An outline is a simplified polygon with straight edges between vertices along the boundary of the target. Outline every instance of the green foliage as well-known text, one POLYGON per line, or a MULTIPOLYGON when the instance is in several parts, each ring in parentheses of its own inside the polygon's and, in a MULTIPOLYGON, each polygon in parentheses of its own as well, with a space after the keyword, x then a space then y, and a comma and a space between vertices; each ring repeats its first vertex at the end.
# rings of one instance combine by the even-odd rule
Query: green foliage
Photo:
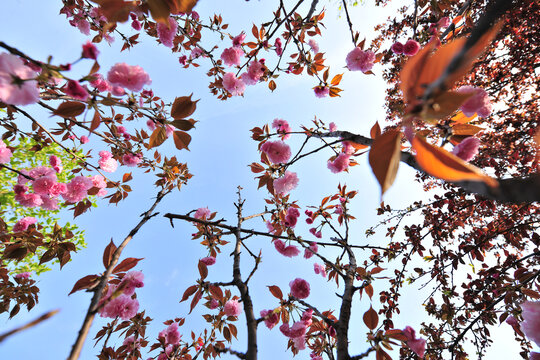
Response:
MULTIPOLYGON (((54 225, 59 222, 61 209, 52 211, 39 208, 30 208, 24 207, 17 203, 14 198, 13 186, 17 183, 17 174, 5 169, 0 169, 0 215, 10 230, 20 218, 26 217, 35 217, 43 228, 41 232, 45 234, 52 234, 54 230, 54 225)), ((9 164, 11 168, 18 170, 30 169, 37 166, 49 166, 49 157, 56 154, 62 161, 63 171, 57 174, 58 182, 68 183, 74 176, 72 172, 79 165, 55 143, 41 148, 35 140, 28 138, 20 138, 9 164)), ((39 260, 46 249, 39 246, 34 254, 29 254, 21 261, 10 259, 4 260, 11 272, 17 273, 31 271, 38 275, 51 269, 44 264, 40 264, 39 260)), ((62 232, 70 231, 74 236, 70 241, 74 243, 77 250, 85 247, 84 231, 78 229, 77 225, 66 222, 62 227, 62 232)), ((81 150, 76 154, 84 158, 81 150)), ((55 260, 51 263, 56 264, 59 260, 55 260)), ((1 248, 0 253, 4 253, 1 248)))

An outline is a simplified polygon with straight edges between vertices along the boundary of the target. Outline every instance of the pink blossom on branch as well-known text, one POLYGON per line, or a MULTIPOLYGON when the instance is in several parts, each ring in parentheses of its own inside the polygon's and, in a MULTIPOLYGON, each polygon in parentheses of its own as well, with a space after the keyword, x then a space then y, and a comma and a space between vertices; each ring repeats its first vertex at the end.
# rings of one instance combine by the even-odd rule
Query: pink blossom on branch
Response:
POLYGON ((233 38, 232 41, 233 46, 237 47, 241 46, 244 41, 246 37, 246 36, 245 32, 243 32, 233 38))
POLYGON ((391 47, 392 52, 396 54, 403 54, 404 49, 404 45, 400 42, 395 42, 391 47))
POLYGON ((338 173, 343 171, 347 169, 349 165, 350 157, 350 155, 342 152, 332 161, 328 160, 327 166, 331 171, 333 173, 338 173))
POLYGON ((88 100, 89 94, 85 87, 81 86, 79 82, 74 80, 69 80, 64 90, 66 94, 72 97, 72 98, 84 101, 88 100))
POLYGON ((287 140, 291 135, 289 134, 292 130, 290 126, 286 120, 275 118, 272 123, 272 128, 274 128, 275 129, 277 133, 284 134, 282 137, 283 140, 287 140))
POLYGON ((265 318, 264 321, 268 329, 272 329, 273 327, 279 323, 280 318, 278 314, 273 312, 273 310, 261 310, 260 313, 261 318, 265 318))
POLYGON ((13 226, 12 232, 19 232, 26 231, 31 224, 35 224, 37 221, 37 219, 33 217, 25 217, 21 219, 13 226))
POLYGON ((211 212, 207 207, 203 208, 202 207, 198 209, 197 209, 194 215, 194 218, 198 219, 205 220, 209 218, 211 214, 211 212))
POLYGON ((326 267, 323 265, 322 265, 315 263, 314 266, 314 270, 315 274, 319 274, 324 277, 326 277, 326 267))
POLYGON ((465 161, 469 161, 473 159, 478 153, 478 149, 480 144, 480 140, 474 137, 467 137, 466 139, 462 140, 459 144, 455 146, 452 152, 455 155, 465 161))
POLYGON ((294 257, 298 255, 299 255, 300 251, 296 246, 292 245, 290 245, 286 246, 283 241, 277 239, 275 240, 274 241, 274 246, 278 252, 284 256, 289 257, 294 257))
POLYGON ((540 347, 540 301, 533 302, 529 301, 525 301, 522 305, 521 303, 523 321, 521 324, 521 328, 523 332, 529 339, 533 341, 540 347))
POLYGON ((414 40, 410 39, 403 45, 403 54, 409 56, 413 56, 417 54, 420 49, 420 46, 418 42, 414 40))
POLYGON ((136 315, 139 307, 139 303, 136 299, 132 299, 129 295, 122 294, 115 298, 109 298, 106 303, 100 311, 101 317, 107 317, 114 318, 119 317, 123 320, 128 320, 136 315))
POLYGON ((408 326, 403 330, 403 334, 406 336, 407 340, 407 346, 415 353, 420 357, 423 357, 425 352, 426 340, 424 339, 416 338, 415 330, 412 327, 408 326))
POLYGON ((225 65, 230 66, 240 65, 241 58, 244 54, 243 50, 239 47, 232 47, 224 50, 222 54, 221 53, 221 58, 225 64, 225 65))
POLYGON ((97 60, 97 56, 99 55, 99 51, 97 48, 91 41, 87 41, 82 47, 82 53, 81 58, 86 58, 90 59, 97 60))
POLYGON ((40 100, 37 80, 33 80, 37 75, 30 67, 26 66, 20 58, 14 55, 4 53, 0 53, 0 101, 12 105, 26 105, 36 103, 40 100))
POLYGON ((67 191, 64 193, 62 195, 65 200, 72 203, 78 202, 86 198, 88 190, 93 187, 93 183, 91 179, 83 176, 77 176, 71 180, 67 185, 67 191))
POLYGON ((242 307, 238 301, 239 300, 230 300, 226 302, 223 310, 224 310, 225 315, 230 316, 236 316, 240 315, 242 311, 242 307))
POLYGON ((314 254, 318 252, 318 247, 317 243, 314 242, 313 241, 307 249, 306 248, 304 254, 304 258, 308 259, 312 257, 314 254))
POLYGON ((229 92, 232 96, 238 96, 243 94, 245 89, 245 85, 242 79, 237 78, 234 73, 227 73, 223 76, 222 85, 223 83, 223 88, 229 92))
POLYGON ((473 95, 469 98, 462 104, 460 108, 463 113, 468 117, 473 116, 475 113, 482 117, 487 117, 491 115, 492 109, 492 105, 489 99, 489 95, 484 89, 471 86, 464 86, 456 90, 459 92, 467 94, 472 93, 473 95))
POLYGON ((347 54, 346 60, 347 66, 349 70, 353 71, 357 71, 359 70, 365 73, 371 70, 374 64, 375 58, 375 53, 369 50, 365 51, 357 47, 347 54))
POLYGON ((305 280, 300 278, 296 278, 296 279, 290 282, 291 294, 293 296, 299 299, 304 299, 308 297, 310 293, 310 287, 309 283, 305 280))
POLYGON ((286 163, 290 159, 291 155, 291 151, 289 145, 288 145, 282 141, 268 141, 261 145, 261 149, 267 156, 269 160, 273 163, 286 163))
POLYGON ((101 169, 106 172, 115 172, 118 166, 118 162, 113 158, 111 153, 108 151, 100 151, 99 153, 100 159, 97 164, 99 164, 101 169))
POLYGON ((173 47, 173 41, 176 35, 177 31, 178 25, 175 19, 169 16, 168 24, 164 24, 159 22, 157 26, 157 32, 159 39, 164 46, 171 48, 173 47))
POLYGON ((328 96, 330 92, 330 88, 326 86, 317 86, 313 88, 314 90, 315 96, 319 98, 323 98, 328 96))
POLYGON ((214 265, 216 262, 216 258, 212 256, 208 256, 210 257, 205 257, 200 260, 203 263, 208 266, 214 265))
POLYGON ((6 144, 0 139, 0 164, 4 164, 9 163, 12 153, 10 149, 8 149, 6 144))
POLYGON ((297 187, 299 181, 296 173, 292 172, 286 171, 284 175, 279 178, 274 180, 273 185, 276 194, 287 195, 291 191, 297 187))
POLYGON ((181 339, 181 335, 179 332, 178 328, 178 323, 174 322, 165 329, 161 331, 158 335, 159 338, 163 338, 165 340, 165 344, 168 345, 178 345, 181 339))
POLYGON ((122 287, 123 293, 130 296, 134 294, 136 288, 140 288, 144 286, 144 274, 139 271, 130 271, 123 277, 122 281, 118 287, 122 287))
POLYGON ((127 166, 132 167, 136 166, 141 160, 142 156, 141 154, 134 154, 128 153, 123 155, 122 160, 123 164, 127 166))
POLYGON ((121 86, 136 92, 141 91, 144 86, 151 84, 151 80, 148 74, 139 66, 131 66, 124 63, 117 63, 110 69, 107 75, 107 80, 113 85, 121 86))

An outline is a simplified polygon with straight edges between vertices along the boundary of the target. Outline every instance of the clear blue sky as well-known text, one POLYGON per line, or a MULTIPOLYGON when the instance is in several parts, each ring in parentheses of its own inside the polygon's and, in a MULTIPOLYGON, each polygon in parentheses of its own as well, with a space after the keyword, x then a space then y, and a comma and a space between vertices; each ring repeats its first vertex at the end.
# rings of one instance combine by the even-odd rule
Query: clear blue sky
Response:
MULTIPOLYGON (((329 29, 319 41, 321 51, 325 52, 333 73, 345 72, 341 87, 345 89, 340 98, 316 99, 311 88, 317 84, 312 77, 279 77, 277 91, 272 94, 264 83, 248 88, 244 97, 221 102, 209 94, 205 67, 184 70, 169 49, 146 37, 131 51, 119 52, 120 42, 99 44, 101 66, 104 71, 117 62, 140 65, 151 75, 153 91, 167 101, 192 93, 201 100, 194 116, 198 122, 189 151, 178 152, 170 143, 162 147, 162 153, 179 156, 180 161, 187 162, 194 177, 183 190, 168 197, 159 207, 160 212, 184 213, 205 205, 221 217, 234 221, 235 188, 242 185, 248 214, 263 211, 265 192, 256 190, 257 184, 247 165, 259 159, 255 142, 250 139, 249 129, 270 122, 277 117, 286 119, 295 130, 302 124, 308 125, 315 115, 326 122, 333 121, 341 128, 366 135, 376 120, 384 120, 384 86, 379 65, 374 67, 375 77, 345 70, 345 56, 353 48, 345 19, 339 17, 336 2, 320 1, 319 8, 325 6, 328 11, 324 22, 329 29)), ((24 323, 49 310, 58 308, 62 311, 49 321, 13 337, 0 345, 0 359, 61 359, 67 357, 90 301, 90 294, 82 292, 67 296, 76 280, 86 275, 102 272, 101 253, 111 237, 118 244, 138 220, 138 215, 145 211, 156 192, 152 184, 155 179, 147 174, 135 173, 134 192, 117 207, 101 202, 99 207, 77 219, 79 226, 86 231, 87 248, 75 255, 62 271, 51 271, 39 277, 40 303, 29 313, 22 312, 10 322, 6 316, 0 316, 0 332, 24 323)), ((178 302, 184 290, 197 280, 196 264, 199 258, 206 256, 205 250, 189 237, 194 228, 177 221, 173 230, 165 219, 158 217, 143 228, 123 253, 123 257, 145 257, 136 269, 143 271, 146 277, 145 287, 137 291, 140 306, 154 319, 147 332, 151 344, 163 327, 162 322, 170 318, 187 316, 188 304, 178 302)), ((37 59, 45 59, 52 54, 54 63, 72 62, 80 55, 80 47, 88 38, 68 24, 63 15, 58 15, 61 1, 11 0, 2 5, 3 18, 0 24, 0 39, 37 59)), ((379 220, 375 212, 379 199, 379 188, 364 158, 359 159, 361 166, 353 167, 349 174, 333 175, 326 167, 327 153, 304 160, 294 168, 300 179, 299 187, 291 193, 301 207, 318 204, 321 198, 334 192, 340 182, 360 191, 353 204, 353 214, 359 219, 352 228, 355 241, 365 243, 364 230, 379 220)), ((313 260, 288 259, 278 255, 266 239, 255 238, 248 241, 253 250, 263 250, 263 263, 252 284, 256 312, 277 306, 265 285, 278 285, 287 291, 289 280, 302 276, 311 282, 313 291, 308 300, 324 309, 336 306, 335 287, 313 273, 313 260)), ((223 2, 202 0, 196 8, 202 19, 220 11, 232 34, 250 30, 252 24, 269 20, 278 1, 252 1, 234 0, 223 2)), ((418 183, 413 181, 414 172, 402 165, 395 185, 387 193, 384 200, 398 209, 425 195, 418 183)), ((393 13, 391 8, 376 9, 369 4, 351 9, 351 16, 361 34, 369 39, 374 25, 393 13)), ((422 320, 420 303, 424 298, 413 287, 404 292, 401 316, 393 319, 397 327, 418 326, 422 320)), ((260 359, 292 358, 278 329, 270 331, 260 326, 260 359)), ((365 331, 360 317, 370 304, 355 298, 351 353, 366 350, 365 331)), ((502 326, 490 359, 517 358, 518 349, 511 340, 513 331, 502 326)), ((224 251, 210 271, 209 280, 228 281, 232 275, 230 249, 224 251)), ((201 307, 188 316, 182 329, 187 339, 190 330, 198 331, 205 327, 200 316, 206 308, 201 307)), ((89 338, 81 359, 92 359, 99 350, 89 338)), ((242 316, 238 324, 240 341, 233 343, 232 348, 245 351, 242 316)), ((36 107, 28 107, 29 111, 50 125, 55 121, 36 107)), ((91 338, 107 321, 97 317, 91 331, 91 338)), ((75 71, 86 72, 91 64, 82 62, 75 66, 75 71)), ((383 245, 388 241, 382 236, 369 239, 372 244, 383 245)), ((302 138, 288 140, 294 152, 302 138)), ((303 351, 296 358, 309 360, 309 351, 303 351)), ((249 227, 263 229, 263 224, 257 220, 249 227)), ((376 282, 375 293, 381 290, 376 282)), ((223 359, 234 358, 224 354, 223 359)))

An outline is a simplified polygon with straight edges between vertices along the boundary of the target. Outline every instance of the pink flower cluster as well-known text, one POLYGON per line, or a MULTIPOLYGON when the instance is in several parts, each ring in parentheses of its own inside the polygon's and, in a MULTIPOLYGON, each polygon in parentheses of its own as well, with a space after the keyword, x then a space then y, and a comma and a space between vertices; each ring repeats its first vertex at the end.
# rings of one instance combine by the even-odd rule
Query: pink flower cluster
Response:
POLYGON ((415 353, 420 357, 422 358, 423 357, 425 352, 426 340, 424 339, 416 338, 416 334, 414 329, 412 327, 408 326, 403 330, 403 333, 407 339, 407 346, 415 353))
POLYGON ((131 66, 124 63, 117 63, 110 69, 107 75, 108 82, 114 86, 118 86, 126 88, 132 91, 137 92, 141 91, 145 85, 151 84, 151 80, 148 74, 139 66, 131 66))
POLYGON ((86 88, 81 85, 78 81, 74 80, 69 80, 66 85, 64 89, 65 93, 72 98, 84 101, 88 100, 89 94, 86 88))
POLYGON ((319 52, 319 47, 318 43, 314 40, 313 39, 309 39, 308 42, 308 44, 315 55, 316 54, 319 52))
POLYGON ((312 323, 312 318, 313 310, 309 309, 304 312, 300 320, 294 323, 292 327, 287 324, 282 324, 279 328, 283 335, 293 340, 294 345, 297 350, 303 350, 306 348, 305 343, 305 336, 307 329, 312 323))
POLYGON ((179 328, 178 323, 174 322, 165 329, 160 332, 159 331, 158 337, 164 339, 166 345, 175 345, 179 344, 180 341, 182 336, 179 332, 179 328))
POLYGON ((480 140, 474 137, 467 137, 466 139, 462 140, 459 144, 455 146, 452 152, 455 155, 465 161, 469 161, 473 159, 478 153, 478 149, 480 144, 480 140))
POLYGON ((286 140, 291 137, 290 133, 292 130, 290 126, 286 120, 275 118, 272 123, 272 128, 274 128, 275 129, 277 133, 282 134, 281 139, 286 140))
POLYGON ((308 259, 312 257, 314 254, 318 252, 318 247, 317 243, 313 242, 312 241, 309 247, 305 249, 304 256, 304 258, 308 259))
POLYGON ((291 150, 289 146, 282 141, 268 141, 261 145, 261 149, 267 156, 269 160, 273 163, 286 163, 290 159, 291 155, 291 150))
POLYGON ((224 307, 223 310, 226 316, 238 316, 240 315, 242 311, 242 307, 238 301, 238 300, 233 299, 226 302, 224 307))
POLYGON ((14 276, 15 279, 29 279, 31 274, 29 273, 31 272, 21 272, 23 273, 19 273, 15 275, 14 276))
POLYGON ((358 47, 357 47, 347 54, 346 60, 347 66, 349 70, 353 71, 357 71, 359 70, 365 73, 371 70, 374 64, 375 58, 375 53, 369 50, 365 51, 358 47))
POLYGON ((225 64, 225 65, 230 66, 232 66, 239 65, 242 57, 243 57, 244 53, 242 49, 243 48, 233 46, 233 47, 225 49, 221 55, 221 58, 225 64))
POLYGON ((131 271, 126 274, 118 285, 114 285, 110 284, 107 293, 100 301, 101 308, 99 312, 100 316, 114 318, 119 317, 123 320, 128 320, 137 314, 139 306, 138 299, 134 298, 135 288, 139 288, 144 286, 143 280, 144 276, 141 272, 135 271, 131 271))
POLYGON ((278 314, 273 312, 273 310, 263 310, 261 311, 260 312, 260 316, 264 319, 265 325, 269 328, 267 329, 271 329, 279 323, 280 318, 278 314))
POLYGON ((111 153, 108 151, 100 151, 99 153, 100 159, 98 163, 100 167, 103 171, 113 173, 111 172, 117 171, 116 170, 118 166, 118 162, 113 158, 111 153))
POLYGON ((26 231, 31 224, 35 224, 37 221, 37 219, 33 217, 25 217, 21 219, 13 226, 12 232, 19 232, 26 231))
POLYGON ((235 74, 231 73, 227 73, 223 76, 222 85, 223 83, 223 88, 229 92, 232 96, 238 96, 243 94, 245 89, 245 85, 246 85, 242 80, 242 79, 237 78, 235 74))
POLYGON ((263 76, 266 70, 266 66, 263 59, 259 60, 253 60, 249 65, 247 72, 245 72, 240 76, 243 82, 247 85, 255 85, 263 76))
POLYGON ((99 54, 99 50, 97 48, 91 41, 87 41, 82 47, 83 48, 81 56, 81 58, 86 58, 96 60, 99 54))
POLYGON ((297 220, 300 215, 300 213, 298 209, 293 207, 289 207, 285 216, 285 220, 284 222, 285 226, 292 228, 296 226, 297 220))
POLYGON ((6 53, 0 53, 0 101, 12 105, 26 105, 38 102, 40 98, 37 81, 33 80, 37 75, 30 67, 26 66, 20 58, 14 55, 6 53))
POLYGON ((86 198, 88 190, 93 187, 93 181, 87 177, 81 176, 77 176, 70 181, 67 185, 67 191, 63 195, 64 199, 69 202, 74 203, 78 202, 86 198))
POLYGON ((327 273, 326 272, 326 267, 323 265, 322 265, 315 263, 314 266, 314 270, 315 274, 319 274, 323 277, 326 277, 327 273))
POLYGON ((107 183, 105 179, 102 175, 96 175, 89 178, 92 180, 93 186, 99 189, 98 193, 95 195, 102 197, 106 195, 107 195, 107 191, 105 188, 107 187, 107 183))
POLYGON ((293 296, 299 299, 304 299, 308 297, 310 293, 310 287, 309 283, 305 280, 300 278, 296 278, 296 279, 290 282, 291 294, 293 296))
POLYGON ((166 24, 159 22, 157 26, 157 32, 159 39, 164 46, 171 48, 173 47, 173 41, 176 35, 178 26, 177 21, 173 18, 169 16, 168 24, 166 24))
POLYGON ((11 151, 4 142, 0 139, 0 164, 5 164, 10 162, 10 159, 12 155, 12 153, 11 151))
POLYGON ((469 98, 462 104, 460 108, 463 113, 468 117, 472 117, 475 113, 482 117, 487 117, 491 115, 492 109, 492 105, 489 99, 489 95, 484 89, 471 86, 464 86, 456 90, 461 93, 468 94, 472 93, 473 95, 469 98))
POLYGON ((142 154, 138 153, 138 154, 127 153, 123 155, 122 160, 123 164, 130 167, 134 167, 135 166, 140 162, 142 158, 142 154))
POLYGON ((288 171, 287 170, 283 176, 274 180, 273 184, 276 194, 287 195, 291 191, 297 187, 299 181, 296 173, 288 171))
POLYGON ((350 157, 350 155, 344 152, 342 152, 332 161, 333 160, 328 160, 327 166, 331 171, 333 173, 338 173, 343 171, 347 169, 349 165, 350 157))
POLYGON ((310 227, 309 232, 317 238, 322 238, 322 232, 319 230, 318 232, 316 228, 311 228, 310 227))
POLYGON ((216 262, 216 258, 212 256, 208 256, 210 257, 205 257, 200 260, 203 263, 208 266, 214 265, 216 262))
POLYGON ((209 219, 210 215, 211 215, 211 211, 206 207, 202 208, 202 207, 198 209, 197 209, 194 215, 194 218, 204 220, 209 219))
POLYGON ((330 92, 330 88, 326 86, 317 86, 313 88, 314 90, 315 96, 319 98, 323 98, 328 96, 330 92))
POLYGON ((300 251, 296 246, 292 245, 290 245, 286 246, 283 241, 279 240, 280 239, 275 239, 274 242, 274 246, 278 252, 284 256, 289 257, 294 257, 298 255, 299 255, 300 251))
POLYGON ((396 54, 403 54, 409 56, 413 56, 417 54, 420 49, 420 46, 418 42, 414 40, 410 39, 404 44, 400 42, 396 42, 392 45, 391 50, 396 54))
POLYGON ((523 332, 529 339, 533 341, 540 347, 540 301, 533 302, 527 301, 521 304, 523 321, 521 324, 521 328, 523 332))

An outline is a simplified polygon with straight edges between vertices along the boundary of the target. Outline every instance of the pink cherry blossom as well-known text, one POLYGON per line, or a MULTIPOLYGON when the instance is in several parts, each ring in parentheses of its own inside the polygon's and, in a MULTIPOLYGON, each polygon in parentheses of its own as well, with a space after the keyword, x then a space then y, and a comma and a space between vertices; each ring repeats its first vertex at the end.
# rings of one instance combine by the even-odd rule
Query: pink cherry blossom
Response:
POLYGON ((12 232, 20 232, 25 231, 28 229, 29 225, 37 223, 37 219, 33 217, 25 217, 21 219, 13 226, 12 232))
POLYGON ((191 52, 190 56, 193 58, 197 58, 201 56, 204 56, 203 50, 199 47, 194 47, 191 52))
POLYGON ((449 17, 443 17, 437 22, 437 26, 445 28, 449 26, 450 26, 451 22, 449 17))
POLYGON ((64 90, 66 94, 70 96, 75 99, 78 99, 84 101, 88 100, 89 94, 85 87, 81 86, 79 82, 74 80, 69 80, 64 90))
POLYGON ((409 39, 403 46, 403 54, 409 56, 413 56, 417 54, 420 49, 420 44, 416 41, 412 39, 409 39))
POLYGON ((318 247, 317 243, 314 242, 313 241, 307 249, 306 248, 304 254, 304 258, 308 259, 312 257, 314 254, 318 252, 318 247))
POLYGON ((43 166, 38 166, 34 168, 33 168, 26 174, 35 179, 36 179, 42 176, 48 176, 52 175, 56 176, 56 175, 55 171, 51 168, 43 166))
POLYGON ((293 343, 296 349, 299 350, 304 350, 306 347, 306 341, 305 336, 301 336, 299 337, 293 338, 293 343))
POLYGON ((319 52, 319 46, 317 42, 313 39, 309 39, 308 42, 308 44, 315 55, 316 54, 319 52))
POLYGON ((420 357, 423 357, 425 352, 426 340, 424 339, 416 338, 415 330, 412 327, 408 326, 403 330, 403 332, 407 339, 407 346, 415 353, 420 357))
POLYGON ((126 93, 124 88, 120 86, 113 86, 111 90, 112 95, 120 97, 120 96, 124 96, 126 93))
POLYGON ((261 310, 260 313, 261 318, 265 318, 264 322, 268 329, 272 329, 273 327, 279 323, 280 318, 278 314, 273 312, 273 310, 261 310))
POLYGON ((90 59, 97 60, 97 56, 99 55, 99 51, 95 45, 90 41, 88 41, 81 47, 83 48, 81 57, 90 59))
POLYGON ((14 278, 19 279, 29 279, 31 274, 30 272, 21 272, 23 273, 19 273, 15 275, 14 274, 14 278))
POLYGON ((67 185, 67 191, 62 195, 65 200, 72 203, 78 202, 86 198, 88 190, 93 187, 93 182, 89 178, 82 176, 77 176, 71 180, 67 185))
POLYGON ((113 85, 121 86, 136 92, 141 91, 144 86, 151 84, 151 80, 148 74, 139 66, 131 66, 124 63, 117 63, 110 69, 107 75, 108 81, 113 85))
POLYGON ((286 163, 290 159, 291 155, 291 151, 289 145, 288 145, 282 141, 268 141, 261 145, 261 149, 267 156, 269 160, 273 163, 286 163))
POLYGON ((469 98, 462 104, 460 108, 463 113, 468 117, 472 116, 476 113, 482 117, 487 117, 491 115, 492 109, 492 105, 489 99, 489 95, 484 89, 471 86, 464 86, 456 90, 459 92, 467 94, 471 93, 475 94, 469 98))
POLYGON ((134 154, 128 153, 123 155, 122 160, 123 164, 127 166, 132 167, 136 166, 141 160, 142 156, 141 154, 134 154))
POLYGON ((275 118, 272 123, 272 127, 276 130, 277 133, 284 134, 282 137, 283 140, 287 140, 291 135, 289 134, 292 130, 290 126, 286 120, 275 118))
POLYGON ((175 322, 170 325, 164 330, 161 331, 158 336, 164 339, 165 340, 165 344, 169 345, 175 345, 179 344, 181 337, 181 336, 178 329, 178 323, 175 322))
POLYGON ((274 46, 275 48, 276 54, 279 56, 281 56, 283 52, 282 43, 281 38, 276 38, 274 46))
POLYGON ((232 41, 233 46, 237 47, 241 46, 246 37, 246 34, 243 32, 233 38, 232 41))
POLYGON ((43 204, 43 201, 39 195, 33 193, 25 194, 27 193, 23 193, 15 196, 15 200, 18 202, 23 206, 28 207, 35 207, 39 206, 43 204))
POLYGON ((144 274, 139 271, 130 271, 123 277, 122 281, 118 287, 122 287, 123 293, 130 296, 134 294, 136 288, 140 288, 144 286, 144 274))
POLYGON ((356 150, 352 144, 348 141, 343 141, 342 144, 342 152, 346 154, 353 155, 356 150))
POLYGON ((327 166, 331 171, 333 173, 338 173, 343 171, 347 169, 349 165, 349 163, 350 155, 342 152, 332 161, 328 160, 327 166))
POLYGON ((274 241, 274 246, 279 253, 287 257, 294 257, 298 255, 299 255, 300 251, 296 246, 291 245, 285 246, 285 245, 282 240, 277 239, 275 240, 274 241))
POLYGON ((474 137, 467 137, 466 139, 462 140, 459 144, 455 146, 452 152, 455 155, 465 161, 469 161, 473 159, 478 153, 478 149, 480 144, 480 140, 474 137))
POLYGON ((36 179, 33 183, 33 187, 34 193, 38 194, 39 195, 51 195, 53 188, 56 184, 57 183, 57 179, 55 175, 51 175, 47 176, 43 176, 36 179))
POLYGON ((236 316, 240 315, 242 311, 242 307, 238 301, 239 300, 230 300, 225 303, 225 305, 223 310, 226 316, 236 316))
POLYGON ((397 41, 391 47, 392 52, 396 54, 403 54, 404 49, 404 45, 401 42, 397 41))
POLYGON ((226 90, 233 96, 238 96, 243 94, 245 89, 245 84, 243 80, 236 77, 236 75, 232 73, 226 73, 223 77, 222 83, 225 90, 226 90))
MULTIPOLYGON (((0 164, 5 164, 10 162, 10 159, 12 155, 12 153, 11 151, 4 142, 0 139, 0 164)), ((1 87, 1 83, 0 85, 1 87)))
POLYGON ((164 24, 159 22, 157 26, 157 32, 159 39, 164 46, 171 48, 173 47, 173 41, 176 35, 178 26, 177 21, 173 18, 169 16, 168 24, 164 24))
POLYGON ((106 172, 115 172, 118 166, 118 162, 113 158, 111 153, 108 151, 100 151, 99 153, 100 159, 98 163, 101 169, 106 172))
POLYGON ((529 339, 533 341, 540 347, 540 301, 533 302, 529 301, 526 301, 521 305, 523 321, 521 324, 521 328, 523 332, 529 339))
POLYGON ((266 70, 266 67, 263 60, 253 60, 250 64, 246 73, 244 73, 240 76, 246 85, 255 85, 260 79, 264 74, 266 70))
POLYGON ((20 58, 14 55, 4 53, 0 53, 0 101, 13 105, 26 105, 38 102, 40 98, 37 81, 33 80, 37 75, 30 67, 26 66, 20 58))
POLYGON ((123 345, 126 346, 127 346, 128 351, 132 351, 136 349, 140 349, 141 347, 140 339, 135 339, 135 337, 133 336, 129 336, 123 341, 123 345))
POLYGON ((230 66, 239 65, 241 60, 241 58, 244 54, 243 50, 239 47, 232 47, 224 50, 222 54, 221 53, 221 58, 225 64, 225 65, 230 66))
POLYGON ((194 215, 194 218, 204 220, 209 219, 211 212, 208 208, 209 207, 202 208, 197 209, 194 215))
POLYGON ((215 299, 213 299, 210 301, 209 308, 212 309, 216 309, 219 305, 219 301, 215 299))
POLYGON ((332 121, 329 125, 329 131, 334 132, 338 130, 337 125, 333 122, 332 121))
POLYGON ((326 267, 323 265, 322 265, 315 263, 314 266, 314 270, 315 274, 319 274, 324 277, 326 277, 326 267))
POLYGON ((323 98, 328 96, 330 92, 330 88, 326 86, 317 86, 313 88, 314 90, 315 96, 319 98, 323 98))
POLYGON ((273 184, 276 194, 287 195, 291 191, 297 187, 299 181, 296 173, 292 172, 286 171, 284 175, 279 178, 274 180, 273 184))
POLYGON ((310 287, 309 283, 305 280, 300 278, 296 278, 296 279, 290 282, 291 294, 295 297, 299 299, 304 299, 308 297, 310 293, 310 287))
POLYGON ((117 297, 108 300, 99 313, 100 313, 101 317, 107 317, 114 318, 119 317, 123 320, 128 320, 136 315, 139 307, 139 303, 136 299, 132 299, 129 295, 122 294, 117 297))
POLYGON ((216 262, 216 258, 212 256, 208 256, 210 257, 205 257, 200 260, 203 263, 208 266, 214 265, 216 262))
POLYGON ((42 202, 40 206, 42 209, 49 210, 58 210, 59 208, 58 202, 58 198, 49 196, 47 195, 40 195, 42 202))
POLYGON ((61 172, 62 168, 61 164, 61 160, 58 156, 54 155, 51 155, 49 158, 49 163, 52 168, 58 173, 61 172))
POLYGON ((103 78, 101 74, 95 74, 93 75, 94 79, 89 83, 100 92, 111 91, 112 88, 108 81, 103 78))
POLYGON ((136 19, 131 22, 131 24, 132 28, 137 31, 140 31, 142 27, 142 25, 138 19, 136 19))
POLYGON ((292 327, 291 326, 290 328, 288 324, 282 324, 279 328, 282 333, 286 336, 292 339, 304 336, 307 328, 305 323, 302 321, 298 321, 294 323, 292 327))
POLYGON ((375 53, 369 50, 365 51, 358 47, 357 47, 347 54, 346 60, 347 66, 349 70, 353 71, 357 71, 359 70, 365 73, 371 70, 374 64, 375 58, 375 53))

